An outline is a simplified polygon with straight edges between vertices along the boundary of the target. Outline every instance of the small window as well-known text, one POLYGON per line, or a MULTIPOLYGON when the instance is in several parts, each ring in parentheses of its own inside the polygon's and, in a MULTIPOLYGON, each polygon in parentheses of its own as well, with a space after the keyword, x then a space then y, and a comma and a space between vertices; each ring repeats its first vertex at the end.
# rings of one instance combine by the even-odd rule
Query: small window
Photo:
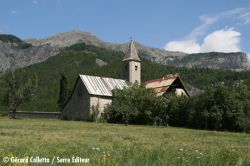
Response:
POLYGON ((138 66, 136 64, 135 69, 136 72, 138 70, 138 66))
POLYGON ((125 64, 125 71, 128 71, 128 64, 125 64))

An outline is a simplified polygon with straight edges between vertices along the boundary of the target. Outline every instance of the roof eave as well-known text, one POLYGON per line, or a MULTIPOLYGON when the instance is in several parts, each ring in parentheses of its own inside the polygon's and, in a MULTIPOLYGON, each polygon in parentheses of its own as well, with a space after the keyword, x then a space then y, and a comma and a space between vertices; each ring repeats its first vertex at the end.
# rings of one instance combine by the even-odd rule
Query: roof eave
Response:
POLYGON ((141 62, 141 60, 139 59, 126 58, 126 59, 121 60, 124 61, 134 61, 141 62))

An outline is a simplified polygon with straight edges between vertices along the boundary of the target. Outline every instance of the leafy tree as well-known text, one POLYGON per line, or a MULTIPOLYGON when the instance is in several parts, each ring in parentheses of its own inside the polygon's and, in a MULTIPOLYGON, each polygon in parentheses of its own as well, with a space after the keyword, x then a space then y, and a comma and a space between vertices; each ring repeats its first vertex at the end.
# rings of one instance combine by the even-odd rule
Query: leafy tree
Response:
POLYGON ((250 85, 248 81, 246 82, 243 83, 245 84, 240 84, 239 86, 235 88, 234 93, 235 100, 234 102, 236 106, 236 108, 231 117, 232 117, 231 119, 233 122, 233 130, 235 131, 239 131, 250 132, 250 85))
POLYGON ((8 95, 8 102, 9 110, 10 110, 12 114, 12 118, 15 118, 16 111, 18 107, 22 103, 31 99, 31 97, 34 93, 37 88, 38 82, 37 75, 35 74, 29 73, 29 74, 22 72, 15 71, 17 72, 15 72, 11 71, 7 73, 6 78, 6 82, 8 89, 7 93, 8 95))
POLYGON ((152 112, 152 116, 153 124, 156 125, 161 125, 168 126, 169 122, 169 109, 168 111, 167 107, 169 104, 170 100, 165 97, 160 96, 155 99, 155 101, 154 108, 152 112))
POLYGON ((189 104, 190 104, 189 101, 190 99, 185 96, 181 96, 171 95, 167 98, 169 98, 169 103, 167 108, 169 112, 169 114, 170 124, 176 126, 186 126, 188 122, 190 112, 189 107, 190 107, 189 104))
POLYGON ((195 111, 190 112, 190 116, 189 122, 191 122, 191 127, 196 128, 208 129, 213 130, 219 130, 240 131, 244 131, 249 132, 249 123, 250 118, 249 113, 249 104, 250 99, 249 94, 250 94, 248 88, 244 85, 239 86, 230 88, 221 85, 219 86, 214 86, 209 88, 202 94, 196 97, 193 101, 193 106, 189 106, 195 111))
POLYGON ((113 97, 114 97, 111 105, 107 108, 106 112, 108 115, 108 121, 111 122, 117 123, 132 124, 152 124, 153 122, 152 118, 157 116, 152 113, 155 111, 157 102, 157 97, 155 93, 150 89, 147 89, 143 87, 136 84, 122 90, 117 89, 113 91, 113 97))
POLYGON ((100 113, 99 110, 99 104, 95 105, 97 106, 92 105, 91 108, 90 113, 90 117, 91 121, 96 122, 97 122, 99 113, 100 113))
POLYGON ((61 73, 60 83, 60 87, 59 98, 57 104, 58 102, 59 111, 62 111, 63 107, 64 107, 68 100, 68 86, 67 79, 63 73, 61 73))

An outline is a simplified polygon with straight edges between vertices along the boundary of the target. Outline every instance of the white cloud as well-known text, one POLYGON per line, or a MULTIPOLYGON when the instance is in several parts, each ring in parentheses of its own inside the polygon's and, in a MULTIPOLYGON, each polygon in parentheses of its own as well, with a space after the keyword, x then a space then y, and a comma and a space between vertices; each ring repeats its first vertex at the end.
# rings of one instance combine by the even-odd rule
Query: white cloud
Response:
POLYGON ((202 43, 197 42, 193 39, 182 40, 176 41, 171 41, 166 44, 165 48, 166 50, 175 51, 179 51, 188 53, 209 52, 215 51, 216 52, 237 52, 241 51, 240 46, 240 32, 235 31, 232 27, 228 29, 223 29, 215 31, 207 35, 204 39, 202 43))
POLYGON ((197 27, 192 30, 192 31, 188 36, 188 38, 195 38, 199 36, 204 35, 209 26, 215 23, 218 19, 217 17, 210 17, 206 15, 203 15, 198 18, 200 19, 202 23, 197 27))
POLYGON ((200 45, 194 40, 183 40, 179 41, 172 41, 167 43, 165 47, 166 50, 173 51, 179 51, 187 53, 196 53, 200 52, 200 45))
POLYGON ((240 18, 244 20, 244 24, 249 24, 250 22, 250 12, 247 12, 242 14, 241 13, 240 18))
POLYGON ((240 32, 238 32, 232 29, 222 29, 213 32, 209 34, 205 37, 203 42, 201 46, 200 52, 209 52, 213 51, 218 52, 237 52, 241 51, 240 46, 240 32))
POLYGON ((218 22, 223 20, 228 19, 232 21, 236 24, 250 24, 250 8, 236 8, 236 9, 225 11, 211 15, 202 15, 199 17, 201 24, 193 29, 188 35, 180 39, 167 42, 164 48, 167 50, 176 51, 180 51, 188 53, 207 52, 215 51, 226 52, 232 52, 241 51, 240 46, 240 33, 231 28, 227 29, 221 29, 213 32, 209 34, 206 34, 209 27, 218 22), (202 40, 204 40, 200 43, 196 42, 202 40))
POLYGON ((199 18, 201 22, 201 24, 192 30, 190 34, 186 37, 191 38, 195 38, 197 37, 205 34, 207 29, 212 25, 221 20, 234 18, 239 21, 245 24, 246 24, 250 23, 250 8, 236 8, 236 9, 225 11, 223 11, 223 12, 211 15, 207 15, 207 14, 199 16, 199 18))

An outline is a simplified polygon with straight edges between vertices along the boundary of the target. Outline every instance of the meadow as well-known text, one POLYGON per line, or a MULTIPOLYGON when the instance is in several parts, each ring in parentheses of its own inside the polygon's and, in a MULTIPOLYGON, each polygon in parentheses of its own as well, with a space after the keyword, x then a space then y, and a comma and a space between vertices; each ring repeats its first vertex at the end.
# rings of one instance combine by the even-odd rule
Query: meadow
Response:
POLYGON ((48 120, 49 119, 10 119, 3 117, 0 120, 0 165, 94 165, 146 165, 150 166, 155 165, 185 165, 189 166, 198 165, 216 165, 220 166, 233 165, 250 165, 250 135, 243 133, 208 131, 196 130, 180 128, 131 125, 126 126, 117 124, 99 123, 76 121, 48 120), (50 162, 54 157, 69 158, 76 156, 89 159, 89 163, 85 164, 78 164, 70 162, 66 164, 58 163, 56 159, 52 164, 36 164, 32 163, 12 164, 3 162, 3 157, 12 157, 23 158, 27 156, 37 156, 49 158, 50 162))

